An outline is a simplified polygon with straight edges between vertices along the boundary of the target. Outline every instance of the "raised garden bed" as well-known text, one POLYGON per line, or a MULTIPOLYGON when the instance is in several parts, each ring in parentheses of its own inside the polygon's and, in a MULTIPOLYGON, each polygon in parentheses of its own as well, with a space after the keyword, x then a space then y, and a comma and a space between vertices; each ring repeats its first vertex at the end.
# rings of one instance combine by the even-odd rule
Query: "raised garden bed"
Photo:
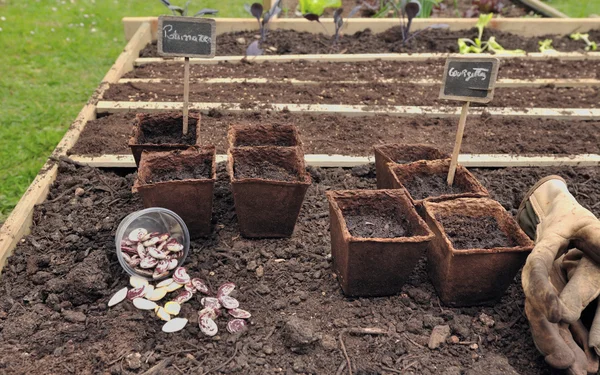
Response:
MULTIPOLYGON (((212 287, 231 280, 239 286, 236 296, 253 315, 249 330, 241 336, 222 333, 217 340, 201 336, 193 319, 201 304, 194 298, 181 311, 193 322, 176 336, 159 333, 161 324, 125 303, 107 310, 108 297, 128 282, 116 261, 113 233, 122 217, 143 207, 139 197, 130 193, 135 177, 122 169, 117 173, 64 164, 57 163, 76 142, 84 128, 98 126, 130 127, 130 123, 117 123, 118 114, 94 121, 102 112, 141 111, 139 103, 117 103, 120 108, 97 102, 110 84, 117 84, 124 74, 145 62, 137 58, 141 49, 152 40, 152 24, 134 24, 135 35, 68 132, 0 231, 0 255, 3 262, 16 247, 0 279, 6 293, 0 296, 0 313, 3 365, 7 373, 88 373, 101 371, 142 373, 155 365, 164 365, 164 374, 221 370, 252 374, 280 371, 336 373, 346 361, 340 349, 342 340, 355 367, 364 372, 384 373, 386 368, 411 369, 420 374, 454 367, 485 374, 493 369, 514 367, 519 373, 548 374, 548 369, 531 341, 522 311, 523 297, 517 276, 500 302, 493 308, 440 308, 422 260, 399 295, 383 299, 345 299, 331 275, 330 243, 327 231, 327 203, 323 192, 330 189, 375 189, 374 166, 362 166, 351 169, 308 167, 314 183, 308 188, 293 238, 276 240, 246 240, 241 238, 224 164, 219 164, 215 188, 214 231, 208 240, 194 240, 187 265, 198 272, 212 287), (437 351, 424 349, 434 325, 449 324, 453 335, 463 342, 477 341, 477 350, 461 344, 443 344, 437 351), (356 327, 373 327, 377 335, 352 335, 356 327), (297 327, 307 327, 308 340, 299 344, 297 327), (301 357, 290 350, 299 346, 309 354, 301 357), (132 361, 139 352, 140 368, 132 361), (84 195, 74 195, 77 187, 82 187, 84 195)), ((429 126, 423 117, 412 119, 421 132, 431 131, 439 137, 426 140, 416 131, 410 133, 411 122, 397 117, 378 116, 380 130, 354 147, 346 144, 365 128, 365 118, 342 117, 339 112, 321 115, 315 113, 297 114, 302 107, 271 115, 237 107, 238 114, 212 112, 214 116, 203 117, 203 143, 216 142, 218 152, 225 152, 226 127, 234 116, 251 125, 268 118, 297 123, 306 148, 324 154, 322 146, 341 151, 353 164, 352 154, 367 151, 377 140, 438 143, 446 153, 451 146, 438 130, 453 131, 456 112, 446 111, 451 120, 436 120, 440 128, 429 126), (409 137, 403 140, 395 124, 409 137)), ((480 140, 468 140, 478 127, 469 125, 465 145, 487 153, 486 143, 503 152, 570 153, 579 152, 597 153, 596 122, 557 122, 548 118, 559 115, 571 121, 582 114, 591 119, 596 112, 526 108, 521 111, 530 118, 502 118, 473 115, 468 119, 486 129, 480 140), (550 132, 552 140, 545 144, 533 141, 550 132), (522 122, 535 117, 541 132, 533 123, 522 122)), ((536 168, 512 169, 472 170, 494 198, 513 214, 520 200, 518 192, 524 192, 541 177, 553 173, 564 175, 580 202, 598 215, 599 168, 536 168)), ((546 34, 549 28, 560 35, 597 28, 598 21, 498 20, 491 26, 501 31, 546 34)), ((597 58, 598 53, 558 55, 558 59, 582 61, 582 76, 563 72, 563 78, 598 78, 584 61, 597 58)), ((256 28, 256 20, 218 21, 217 33, 256 28)), ((376 56, 288 56, 293 60, 373 60, 376 56)), ((384 59, 427 60, 431 55, 378 55, 384 59)), ((97 141, 120 149, 128 143, 118 131, 115 144, 100 136, 97 141)), ((314 24, 281 21, 274 27, 314 28, 314 24)), ((356 19, 349 23, 348 35, 365 28, 368 23, 356 19)), ((471 28, 475 21, 458 20, 450 26, 453 30, 471 28)), ((374 33, 385 31, 391 22, 368 22, 374 33)), ((594 162, 594 156, 567 156, 571 163, 594 162)), ((533 54, 517 61, 545 60, 549 57, 533 54)), ((226 60, 239 62, 242 58, 219 57, 210 63, 226 60)), ((90 138, 83 136, 84 149, 92 150, 90 138)), ((521 161, 504 158, 503 167, 521 161)), ((416 22, 417 29, 432 23, 427 20, 416 22)), ((180 103, 151 103, 174 108, 180 103)), ((537 166, 544 155, 534 157, 537 166)), ((270 55, 256 62, 279 57, 270 55)), ((208 61, 193 59, 193 65, 208 61)), ((337 159, 328 166, 343 164, 337 159)))
MULTIPOLYGON (((237 298, 253 313, 252 326, 242 338, 224 334, 217 340, 201 337, 195 324, 176 336, 157 333, 161 324, 125 303, 107 310, 106 303, 111 294, 127 283, 127 276, 119 270, 114 250, 114 231, 120 219, 132 211, 142 208, 140 198, 129 191, 135 175, 121 177, 116 174, 63 164, 47 202, 35 209, 33 233, 24 239, 5 268, 0 282, 6 291, 1 297, 3 352, 5 370, 10 373, 65 373, 65 365, 75 372, 112 371, 129 370, 125 355, 139 351, 143 359, 139 374, 167 358, 180 369, 209 370, 234 357, 226 368, 249 374, 263 373, 267 368, 304 368, 305 372, 334 373, 344 360, 338 345, 338 333, 353 327, 377 327, 391 330, 391 336, 343 336, 344 343, 354 363, 365 371, 382 371, 382 366, 400 368, 412 363, 415 372, 425 372, 433 368, 457 367, 487 373, 486 369, 506 362, 523 374, 549 374, 547 367, 533 345, 522 310, 524 299, 518 279, 512 283, 503 299, 494 307, 454 309, 437 305, 433 287, 428 280, 424 263, 420 263, 400 295, 388 298, 351 300, 343 298, 339 286, 330 278, 329 239, 327 232, 327 203, 323 189, 374 189, 373 167, 353 170, 331 169, 311 169, 316 184, 309 188, 298 223, 298 236, 283 240, 246 240, 239 238, 236 220, 231 213, 233 202, 223 164, 218 167, 215 207, 216 230, 209 241, 193 241, 188 266, 200 271, 213 287, 226 280, 235 282, 239 287, 237 298), (311 337, 323 336, 305 356, 294 355, 286 346, 290 339, 286 332, 293 314, 314 326, 311 337), (478 350, 469 349, 468 345, 448 344, 435 351, 424 349, 433 325, 449 324, 454 335, 465 341, 477 340, 478 336, 492 338, 480 341, 478 350), (75 186, 84 188, 87 194, 71 202, 75 186), (496 323, 491 328, 479 321, 483 312, 496 323), (107 185, 116 191, 119 201, 115 204, 107 185), (22 351, 28 353, 28 362, 21 359, 22 351), (56 235, 70 240, 55 242, 56 235), (208 246, 215 250, 202 252, 208 246)), ((502 202, 513 202, 516 188, 531 186, 541 176, 556 174, 564 176, 576 197, 589 208, 599 200, 600 176, 597 168, 567 169, 524 168, 473 171, 482 181, 491 180, 495 185, 488 185, 492 196, 502 202)), ((195 315, 200 303, 194 299, 184 305, 183 314, 195 315)), ((168 375, 179 373, 171 365, 163 372, 168 375)), ((591 210, 600 215, 600 205, 591 210)), ((517 210, 518 203, 509 209, 517 210)))

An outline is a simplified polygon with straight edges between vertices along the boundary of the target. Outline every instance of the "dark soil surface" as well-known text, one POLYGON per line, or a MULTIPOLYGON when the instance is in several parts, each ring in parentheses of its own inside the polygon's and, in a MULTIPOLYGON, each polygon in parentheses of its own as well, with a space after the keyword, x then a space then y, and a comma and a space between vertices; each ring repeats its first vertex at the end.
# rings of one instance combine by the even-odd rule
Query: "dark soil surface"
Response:
POLYGON ((212 160, 206 160, 204 163, 196 165, 182 165, 180 170, 170 169, 152 169, 150 180, 146 183, 155 183, 167 181, 173 181, 195 179, 211 179, 212 160))
MULTIPOLYGON (((405 84, 368 83, 364 84, 336 84, 328 83, 313 85, 295 85, 291 83, 264 84, 256 83, 210 84, 192 84, 190 86, 190 101, 201 102, 240 103, 245 107, 264 103, 372 105, 381 106, 391 105, 406 106, 425 106, 456 105, 456 101, 442 100, 438 99, 440 86, 424 86, 405 84)), ((549 85, 537 88, 495 88, 493 101, 487 104, 473 103, 473 106, 506 107, 572 108, 599 108, 600 89, 596 87, 566 88, 549 85)), ((135 101, 158 102, 183 101, 183 83, 135 83, 114 84, 104 93, 103 100, 122 101, 135 101)))
MULTIPOLYGON (((349 117, 338 115, 322 115, 282 113, 265 111, 241 114, 228 114, 217 111, 202 116, 202 141, 206 144, 215 144, 218 153, 224 154, 228 148, 227 131, 230 124, 288 124, 297 126, 306 153, 357 155, 373 155, 372 148, 374 144, 398 142, 431 144, 447 153, 452 152, 457 124, 457 119, 435 119, 422 117, 402 118, 382 115, 371 117, 349 117)), ((461 152, 466 153, 570 154, 600 153, 600 121, 567 121, 536 119, 513 119, 482 115, 468 117, 461 152)), ((70 150, 70 154, 130 154, 127 142, 131 129, 132 114, 116 114, 91 121, 87 124, 76 145, 70 150)))
POLYGON ((418 175, 413 175, 410 180, 404 181, 403 184, 414 200, 421 200, 430 197, 438 197, 444 195, 461 194, 469 191, 465 189, 465 187, 456 183, 451 186, 448 185, 446 179, 448 174, 420 174, 418 175))
POLYGON ((299 181, 300 177, 298 173, 276 165, 267 161, 264 161, 257 164, 253 163, 248 163, 243 160, 237 159, 234 165, 234 173, 236 179, 253 178, 281 181, 299 181))
MULTIPOLYGON (((192 242, 187 266, 191 274, 205 279, 213 289, 227 280, 239 285, 234 295, 253 315, 248 332, 239 336, 226 333, 224 318, 218 320, 220 334, 212 339, 200 334, 196 321, 200 295, 185 303, 180 315, 192 320, 179 334, 160 333, 162 323, 149 312, 136 310, 130 302, 124 302, 108 310, 106 304, 111 295, 128 284, 128 278, 118 264, 114 246, 114 234, 119 222, 130 212, 143 208, 140 197, 130 194, 135 175, 119 176, 113 173, 62 165, 47 202, 38 206, 34 212, 32 232, 19 243, 0 276, 0 347, 2 372, 9 374, 87 374, 91 373, 140 374, 164 360, 171 361, 160 375, 178 375, 182 372, 202 373, 224 364, 220 372, 235 374, 305 373, 334 374, 343 362, 338 336, 345 328, 374 327, 389 330, 389 335, 344 335, 343 340, 353 364, 361 374, 390 374, 383 366, 415 374, 512 374, 550 374, 549 368, 535 349, 523 311, 523 295, 518 277, 501 301, 493 307, 457 308, 441 307, 426 274, 425 261, 421 262, 399 296, 384 298, 345 299, 332 275, 326 198, 322 192, 328 189, 370 189, 375 187, 373 166, 354 169, 310 169, 315 183, 310 187, 293 238, 277 240, 245 240, 239 236, 227 175, 221 163, 215 193, 214 219, 216 224, 212 238, 192 242), (470 349, 468 345, 446 344, 433 351, 425 347, 433 326, 446 323, 460 340, 478 342, 478 349, 470 349), (133 370, 125 356, 141 354, 141 367, 133 370), (288 346, 300 345, 306 354, 295 354, 288 346), (86 191, 80 198, 73 193, 78 186, 86 191), (482 322, 488 318, 495 322, 491 327, 482 322)), ((541 176, 557 173, 565 177, 579 200, 588 207, 600 201, 599 168, 563 169, 521 169, 475 171, 495 197, 515 211, 517 206, 511 203, 541 176)), ((600 205, 591 210, 600 215, 600 205)))
POLYGON ((190 117, 188 124, 188 133, 183 135, 183 115, 174 115, 170 113, 162 113, 149 116, 141 122, 141 134, 138 140, 138 144, 183 144, 192 145, 196 144, 196 130, 197 120, 190 117))
MULTIPOLYGON (((222 63, 214 65, 199 65, 191 64, 190 69, 190 77, 206 79, 211 78, 248 78, 293 79, 321 81, 376 80, 391 79, 395 80, 410 79, 432 79, 441 80, 445 59, 434 59, 423 62, 383 61, 379 60, 367 62, 313 62, 303 61, 284 63, 263 62, 259 64, 248 61, 242 64, 222 63)), ((573 78, 600 78, 600 64, 593 60, 569 61, 554 59, 535 61, 512 59, 502 60, 499 69, 499 79, 573 78)), ((124 78, 160 78, 183 79, 183 63, 162 64, 152 63, 136 67, 125 75, 124 78)))
MULTIPOLYGON (((328 35, 318 34, 288 30, 272 30, 268 32, 267 41, 262 47, 266 54, 282 55, 291 54, 312 54, 345 53, 353 54, 366 53, 419 53, 430 52, 453 53, 458 52, 457 38, 464 38, 475 39, 478 35, 478 30, 474 28, 470 30, 452 31, 445 29, 430 29, 419 34, 405 44, 402 43, 401 27, 397 26, 379 34, 373 34, 369 29, 350 35, 343 35, 340 39, 336 48, 332 48, 332 37, 328 35)), ((523 37, 518 35, 490 29, 485 29, 483 36, 483 41, 492 36, 507 50, 520 49, 530 52, 539 52, 538 40, 552 39, 554 48, 558 51, 565 52, 579 51, 584 52, 585 43, 581 41, 574 41, 567 36, 547 35, 531 38, 523 37)), ((245 55, 247 46, 258 37, 258 31, 246 31, 222 34, 217 37, 217 54, 222 56, 233 55, 239 56, 245 55)), ((157 57, 157 49, 155 41, 140 52, 140 57, 157 57)), ((600 30, 594 30, 589 32, 591 41, 600 39, 600 30)))
POLYGON ((501 247, 513 247, 517 244, 501 230, 495 218, 491 217, 476 217, 461 215, 453 215, 449 216, 436 216, 436 218, 441 224, 447 236, 452 243, 454 248, 458 250, 475 249, 489 249, 501 247))
POLYGON ((379 212, 366 213, 354 212, 344 212, 344 219, 350 233, 353 237, 370 238, 390 238, 407 237, 411 236, 408 224, 404 218, 401 220, 396 216, 389 214, 383 214, 379 212))

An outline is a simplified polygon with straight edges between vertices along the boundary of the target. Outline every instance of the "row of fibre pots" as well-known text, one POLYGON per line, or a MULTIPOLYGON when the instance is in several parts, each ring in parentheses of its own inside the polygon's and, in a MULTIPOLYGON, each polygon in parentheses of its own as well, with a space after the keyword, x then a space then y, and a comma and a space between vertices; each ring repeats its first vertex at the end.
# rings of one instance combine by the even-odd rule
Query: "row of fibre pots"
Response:
MULTIPOLYGON (((458 165, 453 186, 447 186, 446 179, 450 164, 448 156, 427 145, 388 144, 375 146, 377 190, 326 191, 330 212, 331 249, 334 269, 345 295, 357 297, 394 295, 399 292, 422 256, 426 253, 429 276, 442 302, 451 306, 469 306, 494 303, 501 298, 533 247, 533 243, 504 208, 488 196, 488 192, 466 168, 458 165)), ((291 125, 231 125, 228 134, 229 145, 227 167, 230 179, 240 234, 249 238, 284 238, 292 235, 311 177, 305 168, 303 147, 297 129, 291 125)), ((129 143, 138 167, 138 178, 132 190, 139 192, 146 207, 163 207, 174 211, 185 221, 192 237, 208 236, 211 230, 213 191, 216 178, 216 152, 214 146, 200 146, 200 115, 190 115, 191 127, 186 139, 181 130, 182 114, 166 113, 160 115, 138 114, 134 124, 134 131, 129 143)))

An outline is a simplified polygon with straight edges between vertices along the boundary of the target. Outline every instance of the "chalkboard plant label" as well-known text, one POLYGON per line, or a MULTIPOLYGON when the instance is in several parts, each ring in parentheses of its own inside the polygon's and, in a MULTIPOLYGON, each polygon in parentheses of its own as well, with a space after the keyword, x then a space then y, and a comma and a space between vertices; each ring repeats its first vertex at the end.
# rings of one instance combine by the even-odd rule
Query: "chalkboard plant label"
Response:
POLYGON ((193 17, 165 16, 160 16, 158 22, 158 33, 157 37, 158 51, 159 55, 171 57, 194 57, 211 58, 215 56, 216 48, 216 23, 214 19, 197 18, 193 17))
POLYGON ((493 93, 498 73, 499 63, 498 58, 466 58, 458 57, 456 58, 448 58, 444 70, 444 76, 439 98, 472 102, 487 103, 493 99, 493 93))

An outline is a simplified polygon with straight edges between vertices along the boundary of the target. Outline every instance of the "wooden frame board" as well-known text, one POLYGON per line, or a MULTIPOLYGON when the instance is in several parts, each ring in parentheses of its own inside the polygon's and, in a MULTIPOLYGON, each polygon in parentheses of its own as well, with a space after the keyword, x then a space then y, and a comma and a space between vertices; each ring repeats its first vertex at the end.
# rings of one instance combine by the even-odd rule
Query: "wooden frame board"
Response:
MULTIPOLYGON (((425 116, 443 118, 460 116, 460 107, 424 106, 381 106, 347 105, 294 104, 269 104, 270 109, 277 111, 299 112, 303 113, 322 114, 332 113, 349 116, 371 116, 383 114, 400 117, 413 116, 425 116)), ((470 114, 475 115, 480 115, 484 112, 492 116, 525 117, 568 120, 592 120, 600 118, 600 109, 562 108, 558 109, 548 108, 508 108, 480 107, 471 109, 470 114)), ((153 112, 163 112, 179 110, 182 106, 183 102, 160 102, 100 101, 97 105, 97 113, 153 112)), ((260 110, 260 106, 255 108, 235 103, 211 103, 189 102, 189 109, 203 112, 207 112, 212 109, 217 109, 227 112, 243 112, 260 110)))
MULTIPOLYGON (((521 167, 580 166, 600 166, 600 155, 594 154, 587 154, 566 156, 544 155, 529 156, 525 155, 491 154, 459 154, 458 163, 466 167, 521 167)), ((310 166, 319 167, 353 167, 374 162, 374 157, 341 155, 311 154, 305 154, 305 163, 310 166)), ((73 155, 69 158, 80 163, 99 168, 135 168, 136 165, 132 155, 109 155, 95 156, 73 155)), ((216 160, 218 162, 227 161, 227 154, 218 154, 216 160)))
MULTIPOLYGON (((533 37, 551 34, 560 34, 564 35, 576 32, 584 32, 600 28, 600 18, 591 18, 493 18, 486 28, 514 33, 529 37, 533 37)), ((270 29, 295 30, 302 32, 317 33, 323 33, 323 26, 329 35, 334 35, 334 23, 332 18, 321 18, 322 27, 315 27, 314 23, 301 18, 279 18, 270 23, 270 29)), ((467 19, 463 18, 415 18, 412 23, 411 29, 415 31, 424 29, 433 26, 446 25, 450 31, 467 30, 474 28, 477 22, 476 18, 467 19)), ((373 33, 379 33, 398 25, 398 20, 393 18, 383 19, 361 18, 352 18, 343 32, 347 34, 351 34, 368 29, 373 33)), ((256 19, 250 18, 217 18, 216 31, 217 35, 229 32, 252 30, 258 30, 256 19)), ((129 40, 135 33, 142 23, 147 22, 151 24, 154 40, 156 35, 158 17, 126 17, 122 19, 126 39, 129 40)))

